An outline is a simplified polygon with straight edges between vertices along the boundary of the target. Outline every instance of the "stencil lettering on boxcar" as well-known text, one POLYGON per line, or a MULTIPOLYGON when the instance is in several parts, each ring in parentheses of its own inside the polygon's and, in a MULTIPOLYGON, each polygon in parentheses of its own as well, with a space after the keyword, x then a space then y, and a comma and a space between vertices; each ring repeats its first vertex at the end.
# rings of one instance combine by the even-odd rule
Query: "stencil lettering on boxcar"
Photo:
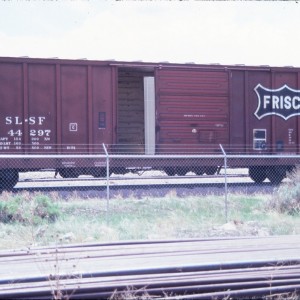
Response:
POLYGON ((78 131, 78 124, 76 123, 70 123, 69 126, 69 131, 78 131))
POLYGON ((0 145, 0 150, 21 150, 24 142, 23 140, 24 136, 24 129, 23 125, 28 123, 29 127, 28 136, 29 136, 30 148, 34 150, 48 150, 52 149, 51 140, 51 130, 47 124, 47 118, 44 116, 29 116, 28 118, 24 118, 20 116, 7 116, 3 119, 7 129, 6 136, 0 138, 1 139, 5 139, 8 141, 7 144, 0 145))
MULTIPOLYGON (((42 117, 37 117, 31 116, 27 119, 28 118, 24 119, 25 124, 26 123, 29 123, 29 125, 43 125, 43 124, 46 119, 46 117, 40 116, 42 117)), ((23 125, 23 121, 21 117, 17 116, 7 116, 5 119, 5 124, 8 125, 23 125)))
POLYGON ((294 145, 295 143, 295 135, 292 133, 294 133, 294 129, 290 128, 289 130, 288 128, 288 142, 290 145, 294 145))

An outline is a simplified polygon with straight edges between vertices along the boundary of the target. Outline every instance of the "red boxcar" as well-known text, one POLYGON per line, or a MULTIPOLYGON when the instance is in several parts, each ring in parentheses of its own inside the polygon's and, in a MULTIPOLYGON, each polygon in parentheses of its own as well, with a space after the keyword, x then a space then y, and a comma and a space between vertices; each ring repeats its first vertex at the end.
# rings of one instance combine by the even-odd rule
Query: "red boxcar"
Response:
MULTIPOLYGON (((0 154, 96 154, 103 153, 102 144, 108 145, 110 153, 157 154, 191 154, 220 153, 220 143, 225 148, 227 153, 240 154, 299 154, 300 69, 291 67, 258 67, 157 63, 47 59, 15 58, 0 58, 0 154)), ((4 187, 12 187, 18 181, 18 172, 48 168, 54 168, 64 177, 75 177, 81 174, 90 174, 96 176, 105 176, 105 160, 31 159, 21 159, 15 160, 0 160, 0 184, 4 187)), ((292 168, 293 164, 285 164, 278 160, 243 162, 237 160, 232 162, 232 167, 249 167, 250 175, 256 182, 261 182, 267 177, 274 165, 281 165, 274 171, 283 178, 287 170, 292 168)), ((171 175, 190 172, 214 174, 219 166, 217 162, 208 162, 197 171, 193 162, 185 161, 184 165, 177 166, 161 162, 152 168, 164 170, 171 175)), ((112 171, 123 173, 136 164, 124 161, 121 168, 112 166, 112 171)))

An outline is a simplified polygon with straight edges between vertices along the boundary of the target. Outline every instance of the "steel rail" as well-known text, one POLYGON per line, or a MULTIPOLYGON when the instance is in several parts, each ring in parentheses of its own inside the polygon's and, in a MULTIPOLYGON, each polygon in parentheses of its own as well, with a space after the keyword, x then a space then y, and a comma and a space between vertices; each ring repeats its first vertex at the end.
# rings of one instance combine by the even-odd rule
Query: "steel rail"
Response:
POLYGON ((110 256, 122 256, 135 255, 139 256, 164 254, 164 256, 182 255, 204 254, 215 253, 227 253, 230 248, 230 253, 244 253, 242 252, 250 253, 254 251, 265 252, 277 250, 299 249, 298 245, 291 241, 289 236, 282 236, 281 239, 285 243, 276 243, 279 238, 269 237, 268 238, 262 237, 227 238, 217 239, 213 238, 201 239, 191 239, 158 241, 150 241, 116 242, 101 244, 94 244, 62 246, 42 247, 30 249, 8 251, 4 250, 0 253, 0 257, 2 261, 14 259, 15 256, 26 260, 32 257, 36 258, 41 255, 45 258, 50 259, 54 255, 67 257, 71 260, 73 253, 77 258, 100 258, 110 256), (103 251, 99 252, 100 247, 103 251), (122 246, 121 250, 118 246, 122 246))
MULTIPOLYGON (((239 269, 237 273, 233 276, 230 271, 216 272, 214 274, 209 271, 203 272, 193 272, 160 274, 158 273, 153 274, 124 276, 92 277, 76 277, 76 275, 69 276, 69 278, 59 278, 61 282, 64 286, 76 284, 76 281, 80 279, 80 284, 85 284, 85 285, 97 283, 97 288, 125 288, 132 285, 132 284, 151 287, 175 286, 196 284, 209 285, 220 284, 224 285, 233 283, 238 285, 249 282, 259 282, 263 283, 268 282, 269 285, 285 282, 299 282, 300 269, 298 265, 298 270, 292 273, 280 270, 266 270, 265 267, 257 268, 249 273, 244 269, 239 269), (208 276, 207 273, 211 273, 208 276)), ((15 290, 25 288, 48 286, 48 282, 42 281, 44 282, 34 282, 30 287, 24 282, 15 282, 14 285, 2 287, 0 291, 15 290)), ((50 276, 49 281, 52 279, 50 276)))
MULTIPOLYGON (((175 294, 179 295, 184 294, 192 294, 201 292, 201 296, 206 296, 206 293, 210 293, 214 295, 230 291, 230 294, 236 294, 236 291, 243 290, 243 292, 248 291, 246 295, 253 294, 253 289, 258 290, 265 291, 271 288, 279 288, 284 289, 284 292, 290 292, 294 291, 296 285, 298 290, 300 286, 299 275, 297 279, 289 280, 286 279, 278 280, 270 278, 270 279, 263 281, 252 281, 236 282, 232 281, 227 283, 217 282, 209 284, 203 284, 196 282, 189 281, 181 282, 164 282, 162 281, 157 284, 142 282, 131 281, 126 282, 122 285, 115 281, 110 285, 106 283, 103 287, 99 286, 99 282, 85 283, 80 280, 75 278, 71 284, 64 281, 60 281, 60 285, 64 287, 64 293, 69 294, 76 290, 77 297, 82 297, 89 290, 89 294, 96 293, 98 297, 110 297, 113 293, 122 294, 129 287, 133 285, 137 295, 141 295, 146 290, 149 295, 175 294)), ((40 297, 49 294, 49 286, 55 282, 48 282, 42 286, 37 286, 34 288, 23 287, 23 289, 13 289, 1 294, 0 298, 11 297, 15 299, 21 297, 28 297, 28 295, 36 296, 40 297)), ((45 297, 49 300, 49 295, 45 297)))

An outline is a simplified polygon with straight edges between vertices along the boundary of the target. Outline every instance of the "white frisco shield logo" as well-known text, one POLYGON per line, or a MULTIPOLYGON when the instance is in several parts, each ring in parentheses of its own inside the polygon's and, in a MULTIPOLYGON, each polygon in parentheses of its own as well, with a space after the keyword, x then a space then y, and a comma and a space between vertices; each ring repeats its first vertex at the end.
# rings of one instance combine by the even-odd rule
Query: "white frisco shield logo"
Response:
POLYGON ((289 119, 290 117, 300 115, 300 90, 296 90, 289 87, 290 86, 284 85, 278 89, 270 89, 266 88, 259 83, 254 89, 258 97, 258 106, 254 114, 259 120, 269 115, 276 115, 283 118, 285 120, 289 119))

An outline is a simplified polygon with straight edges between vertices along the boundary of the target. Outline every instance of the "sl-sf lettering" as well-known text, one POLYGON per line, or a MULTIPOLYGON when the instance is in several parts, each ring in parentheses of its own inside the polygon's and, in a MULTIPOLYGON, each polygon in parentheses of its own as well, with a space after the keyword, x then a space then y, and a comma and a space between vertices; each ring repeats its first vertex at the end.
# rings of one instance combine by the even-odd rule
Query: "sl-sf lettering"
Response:
POLYGON ((22 125, 23 123, 27 123, 30 125, 43 125, 44 121, 45 121, 46 117, 41 116, 39 117, 31 116, 27 119, 24 119, 24 121, 21 117, 17 116, 7 116, 5 119, 5 124, 8 125, 22 125))

